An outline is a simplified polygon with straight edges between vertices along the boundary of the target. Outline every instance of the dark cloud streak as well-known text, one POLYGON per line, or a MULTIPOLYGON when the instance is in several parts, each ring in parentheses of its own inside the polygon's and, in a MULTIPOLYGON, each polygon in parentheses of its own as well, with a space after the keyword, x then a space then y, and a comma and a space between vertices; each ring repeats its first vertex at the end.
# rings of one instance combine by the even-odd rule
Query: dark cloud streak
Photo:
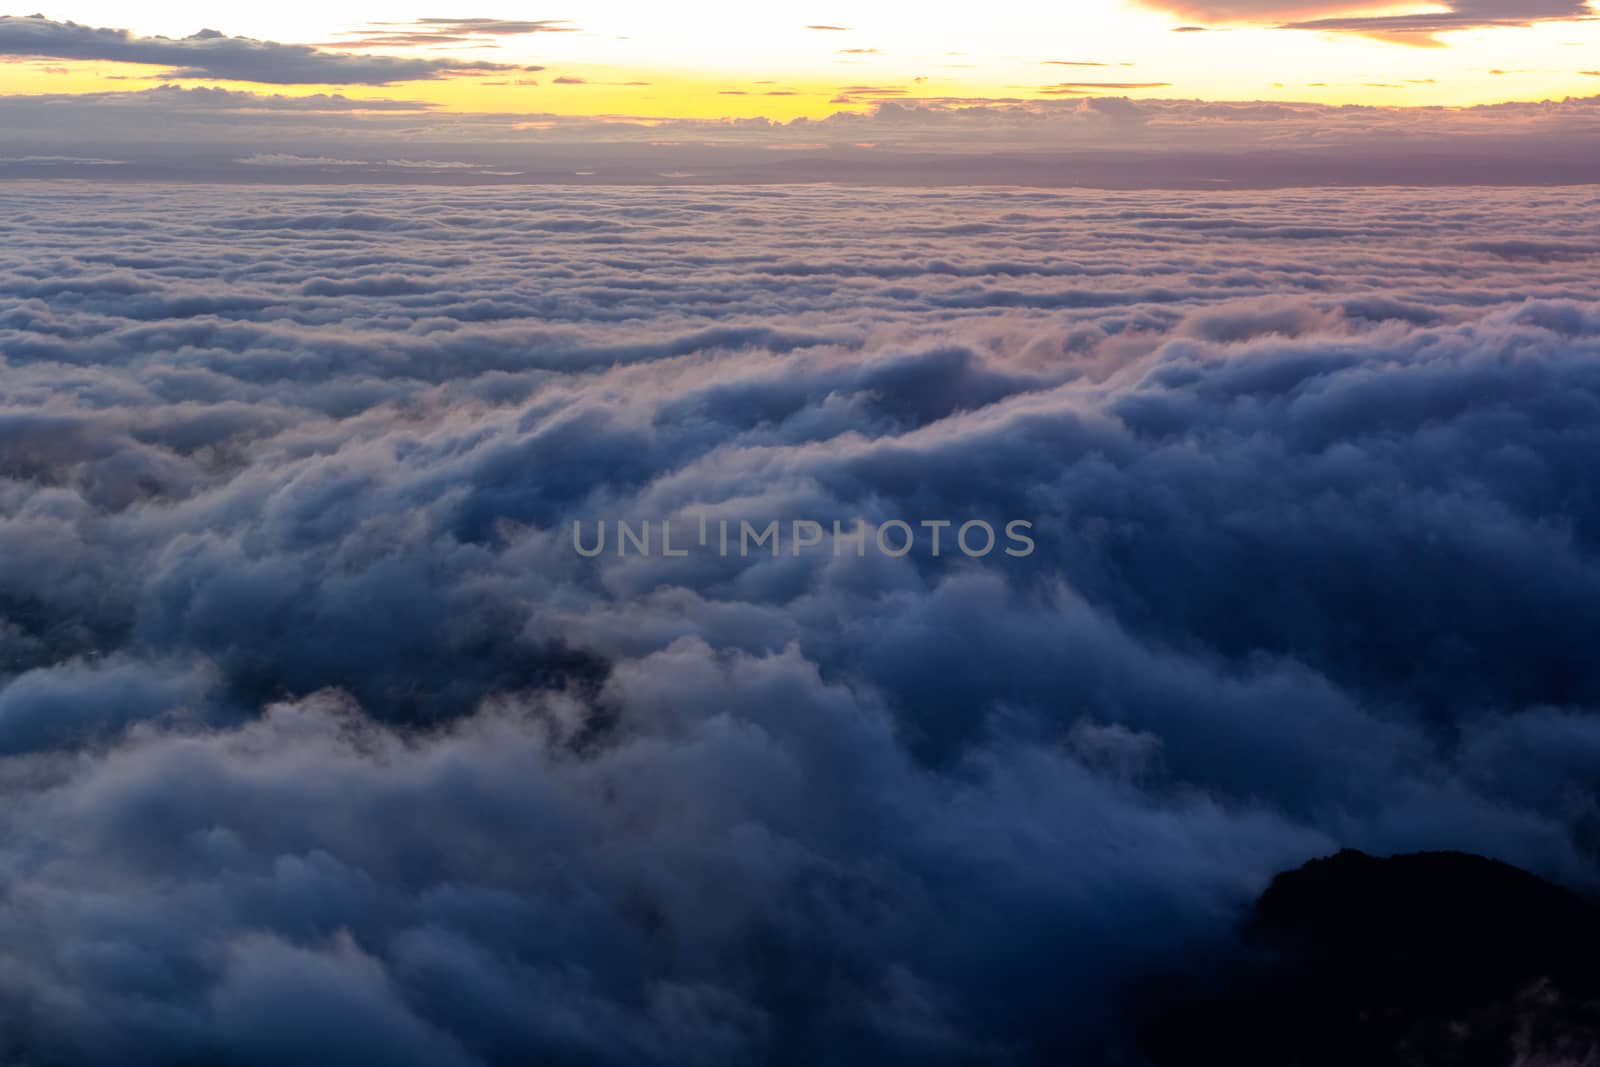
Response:
POLYGON ((384 85, 409 81, 434 80, 475 72, 520 70, 518 66, 447 59, 400 58, 324 51, 308 45, 278 43, 230 36, 208 29, 186 38, 140 37, 121 29, 96 28, 34 16, 0 16, 0 55, 127 63, 167 68, 160 76, 172 79, 213 79, 275 85, 384 85))
MULTIPOLYGON (((1541 23, 1588 20, 1594 16, 1588 0, 1446 0, 1441 5, 1445 10, 1406 14, 1368 15, 1374 5, 1343 0, 1143 0, 1149 6, 1198 20, 1273 25, 1286 29, 1358 34, 1410 45, 1439 46, 1438 35, 1463 30, 1527 27, 1541 23)), ((1178 32, 1203 31, 1205 26, 1182 26, 1178 32)))

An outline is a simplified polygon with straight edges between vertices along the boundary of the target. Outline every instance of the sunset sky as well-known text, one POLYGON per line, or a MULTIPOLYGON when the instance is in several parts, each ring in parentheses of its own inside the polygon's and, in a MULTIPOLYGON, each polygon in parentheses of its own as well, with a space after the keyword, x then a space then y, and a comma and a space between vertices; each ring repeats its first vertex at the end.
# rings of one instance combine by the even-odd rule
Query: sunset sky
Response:
POLYGON ((18 10, 0 22, 0 92, 9 95, 137 90, 167 83, 259 89, 262 78, 287 95, 336 90, 354 98, 404 98, 458 111, 685 117, 819 117, 890 98, 1027 99, 1093 96, 1456 106, 1600 93, 1600 25, 1582 0, 1465 0, 1385 6, 1327 0, 1082 0, 1066 4, 843 3, 767 4, 712 0, 686 5, 600 0, 568 7, 489 2, 471 9, 471 18, 444 17, 438 5, 386 2, 248 5, 225 10, 200 2, 67 2, 33 14, 18 10), (280 61, 264 74, 229 63, 249 45, 229 37, 301 47, 300 55, 332 60, 301 75, 280 61), (401 58, 409 63, 345 74, 338 55, 401 58))

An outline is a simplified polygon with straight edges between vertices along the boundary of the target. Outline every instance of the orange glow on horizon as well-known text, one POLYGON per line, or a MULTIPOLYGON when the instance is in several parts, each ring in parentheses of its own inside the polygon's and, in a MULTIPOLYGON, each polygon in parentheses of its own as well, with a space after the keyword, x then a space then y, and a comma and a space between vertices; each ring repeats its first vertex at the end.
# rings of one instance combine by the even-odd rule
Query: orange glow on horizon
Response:
MULTIPOLYGON (((404 47, 371 28, 408 25, 428 8, 361 1, 328 6, 293 2, 223 14, 198 3, 154 3, 133 12, 122 5, 78 2, 52 15, 92 26, 126 27, 133 35, 182 37, 214 22, 222 33, 326 48, 349 40, 356 55, 501 64, 514 69, 377 85, 268 85, 213 77, 168 81, 161 66, 20 56, 0 64, 0 94, 105 93, 175 84, 294 96, 333 92, 358 100, 414 100, 442 112, 681 119, 819 119, 840 111, 865 111, 877 100, 938 98, 1047 100, 1097 96, 1443 107, 1600 95, 1599 63, 1600 21, 1547 22, 1525 28, 1471 29, 1447 34, 1444 47, 1417 48, 1358 35, 1227 25, 1202 33, 1173 33, 1180 16, 1128 0, 1085 0, 1074 12, 997 10, 978 22, 960 5, 879 0, 844 10, 777 5, 755 9, 726 0, 706 0, 694 25, 681 12, 620 0, 594 2, 563 32, 515 33, 404 47), (719 25, 725 34, 706 34, 703 25, 719 25)), ((489 4, 474 15, 526 19, 522 5, 489 4)))

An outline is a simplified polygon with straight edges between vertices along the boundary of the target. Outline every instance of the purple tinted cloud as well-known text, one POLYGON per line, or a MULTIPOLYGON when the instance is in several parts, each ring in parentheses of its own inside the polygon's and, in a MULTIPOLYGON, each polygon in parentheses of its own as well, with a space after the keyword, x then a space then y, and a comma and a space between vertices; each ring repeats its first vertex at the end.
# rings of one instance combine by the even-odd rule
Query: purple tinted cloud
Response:
MULTIPOLYGON (((1594 16, 1588 0, 1447 0, 1436 10, 1410 14, 1369 14, 1375 5, 1345 0, 1143 0, 1150 6, 1196 20, 1220 22, 1251 22, 1281 25, 1285 28, 1361 34, 1413 45, 1436 45, 1439 34, 1460 30, 1527 27, 1538 23, 1583 20, 1594 16)), ((1184 31, 1204 29, 1197 26, 1185 26, 1184 31)))
POLYGON ((1460 30, 1527 27, 1541 22, 1568 21, 1592 18, 1589 0, 1463 0, 1451 0, 1443 12, 1395 15, 1330 17, 1290 22, 1285 28, 1338 32, 1352 32, 1407 44, 1428 46, 1440 44, 1437 35, 1460 30))
MULTIPOLYGON (((1596 97, 1463 108, 1341 107, 1289 102, 1206 102, 1088 95, 1112 90, 1068 83, 1060 99, 958 99, 922 96, 921 87, 892 84, 839 86, 847 110, 822 120, 623 120, 537 114, 429 114, 427 104, 404 99, 355 101, 335 94, 301 98, 205 89, 0 97, 0 132, 10 157, 109 158, 127 161, 138 176, 171 180, 260 181, 260 168, 241 168, 236 161, 268 156, 370 162, 367 172, 342 168, 320 177, 341 182, 395 178, 386 161, 407 158, 465 165, 427 179, 462 184, 553 184, 588 176, 597 184, 662 184, 688 173, 701 182, 733 184, 827 181, 880 185, 973 184, 1072 187, 1287 187, 1401 182, 1414 185, 1591 183, 1600 159, 1600 99, 1596 97)), ((62 166, 62 176, 93 177, 93 169, 62 166)))

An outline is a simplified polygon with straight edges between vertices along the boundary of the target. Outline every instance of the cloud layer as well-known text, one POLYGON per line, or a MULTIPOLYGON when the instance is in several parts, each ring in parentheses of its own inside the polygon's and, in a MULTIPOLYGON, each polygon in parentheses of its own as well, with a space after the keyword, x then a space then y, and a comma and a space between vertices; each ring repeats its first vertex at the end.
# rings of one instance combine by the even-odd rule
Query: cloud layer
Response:
MULTIPOLYGON (((444 112, 416 99, 358 100, 332 93, 303 97, 171 85, 145 91, 0 97, 0 130, 9 158, 58 159, 50 177, 105 177, 104 168, 71 164, 71 157, 116 160, 126 166, 115 177, 184 182, 286 180, 281 166, 273 177, 251 160, 292 157, 370 164, 363 169, 336 164, 294 179, 324 182, 418 181, 416 173, 386 166, 396 158, 467 164, 428 179, 449 184, 757 184, 819 182, 913 186, 961 184, 1056 187, 1215 189, 1343 185, 1592 184, 1600 168, 1600 97, 1460 108, 1332 106, 1302 103, 1139 100, 1091 95, 1108 89, 1066 82, 1054 100, 932 98, 898 86, 841 85, 839 99, 859 108, 816 120, 670 120, 444 112)), ((0 160, 0 177, 41 177, 37 164, 20 169, 0 160)))
POLYGON ((1459 848, 1497 856, 1582 887, 1597 885, 1600 520, 1591 467, 1600 445, 1600 244, 1595 190, 1128 193, 807 189, 255 189, 54 183, 0 186, 0 1057, 48 1063, 1003 1063, 1114 1060, 1130 984, 1226 941, 1238 911, 1275 871, 1334 849, 1459 848), (583 559, 571 548, 572 521, 683 519, 702 513, 752 519, 1032 519, 1039 550, 1027 559, 857 555, 583 559))

